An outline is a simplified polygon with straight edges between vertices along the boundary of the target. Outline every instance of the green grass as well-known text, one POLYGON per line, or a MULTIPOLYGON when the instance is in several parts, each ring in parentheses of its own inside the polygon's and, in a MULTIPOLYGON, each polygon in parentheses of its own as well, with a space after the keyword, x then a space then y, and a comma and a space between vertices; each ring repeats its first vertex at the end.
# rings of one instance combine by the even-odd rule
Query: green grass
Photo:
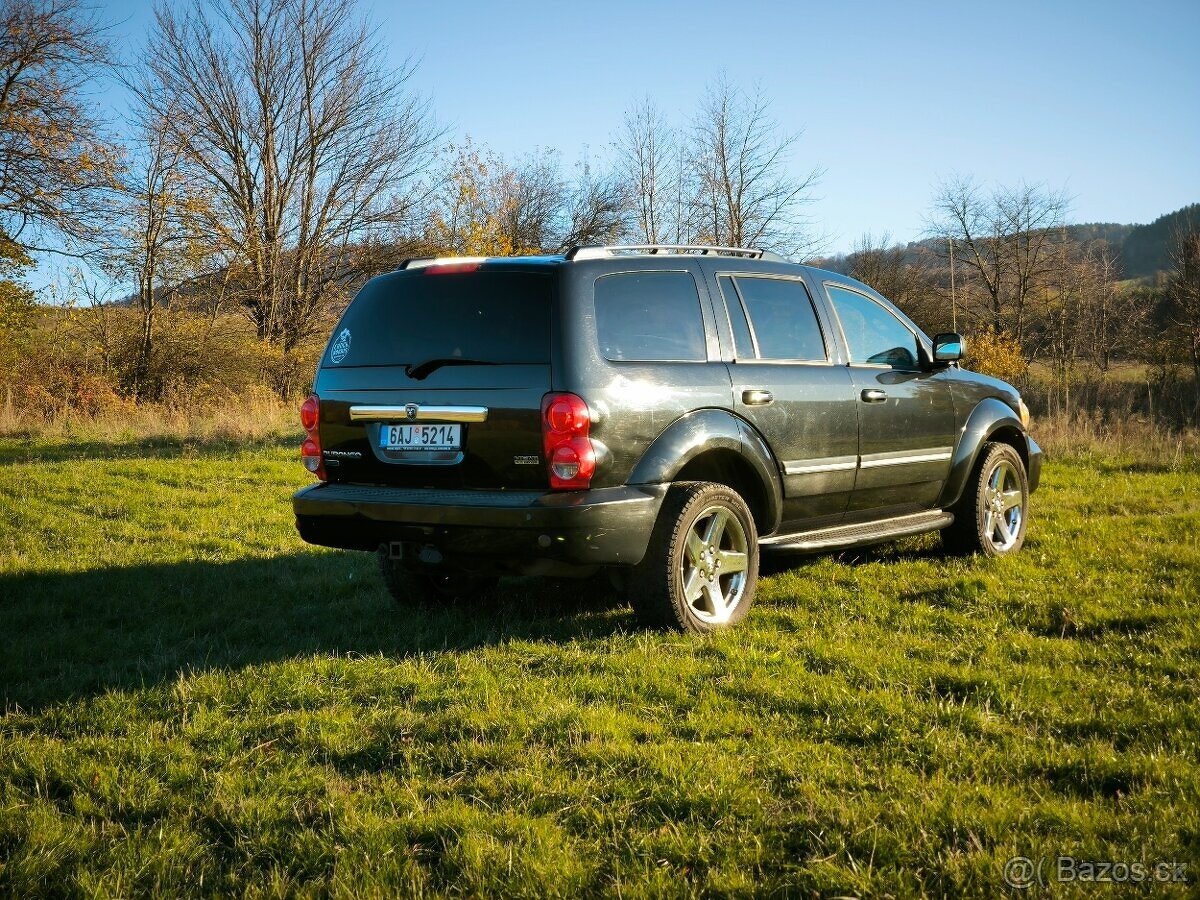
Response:
POLYGON ((1003 895, 1002 862, 1013 855, 1186 862, 1192 883, 1154 891, 1185 896, 1200 876, 1200 472, 1119 459, 1048 463, 1024 553, 1007 561, 942 559, 934 536, 843 556, 772 558, 752 617, 737 631, 705 640, 637 630, 627 608, 572 588, 513 579, 486 605, 400 611, 383 592, 369 556, 307 548, 293 533, 288 497, 305 480, 290 440, 252 445, 0 443, 0 895, 425 894, 568 896, 586 894, 1003 895))

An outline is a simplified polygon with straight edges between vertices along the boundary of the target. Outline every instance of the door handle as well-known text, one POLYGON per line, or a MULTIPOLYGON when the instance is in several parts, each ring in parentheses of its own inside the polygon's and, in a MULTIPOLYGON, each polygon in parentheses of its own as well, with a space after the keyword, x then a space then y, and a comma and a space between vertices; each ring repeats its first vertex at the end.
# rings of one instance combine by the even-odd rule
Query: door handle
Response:
POLYGON ((747 389, 742 392, 742 399, 744 404, 749 405, 767 405, 773 403, 773 395, 769 390, 759 389, 747 389))
POLYGON ((861 397, 864 402, 871 403, 877 403, 886 401, 887 397, 886 392, 880 389, 864 389, 861 393, 861 397))

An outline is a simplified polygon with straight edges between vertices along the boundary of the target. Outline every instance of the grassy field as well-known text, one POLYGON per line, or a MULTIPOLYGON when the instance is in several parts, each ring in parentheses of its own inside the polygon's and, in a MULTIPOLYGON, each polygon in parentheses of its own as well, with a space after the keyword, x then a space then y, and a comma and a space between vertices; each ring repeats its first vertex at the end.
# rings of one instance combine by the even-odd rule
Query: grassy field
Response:
MULTIPOLYGON (((637 630, 626 606, 559 585, 513 580, 486 604, 425 611, 397 610, 378 583, 369 556, 307 548, 294 535, 287 497, 305 479, 290 438, 237 445, 169 441, 4 440, 0 450, 0 894, 97 896, 239 894, 619 896, 712 894, 1003 895, 1002 863, 1013 856, 1186 863, 1191 884, 1155 887, 1155 895, 1189 895, 1200 878, 1200 465, 1191 454, 1153 463, 1130 456, 1051 460, 1034 503, 1027 549, 1012 561, 943 560, 935 536, 842 556, 770 558, 752 618, 738 631, 706 640, 637 630)), ((1145 892, 1109 886, 1104 896, 1145 892)))

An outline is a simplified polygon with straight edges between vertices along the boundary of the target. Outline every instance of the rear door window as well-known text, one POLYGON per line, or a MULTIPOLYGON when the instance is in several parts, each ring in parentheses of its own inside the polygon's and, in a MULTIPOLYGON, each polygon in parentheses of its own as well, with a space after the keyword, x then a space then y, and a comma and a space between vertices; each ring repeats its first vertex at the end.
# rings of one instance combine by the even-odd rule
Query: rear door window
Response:
POLYGON ((341 367, 415 365, 433 359, 462 359, 497 364, 547 364, 550 360, 550 328, 553 279, 549 274, 513 271, 444 272, 431 268, 379 277, 367 283, 346 311, 323 358, 323 364, 341 367))
POLYGON ((692 276, 685 272, 647 272, 608 274, 597 279, 595 286, 596 323, 601 352, 606 359, 616 361, 705 361, 707 357, 703 320, 698 289, 692 276))
POLYGON ((736 276, 731 279, 724 277, 720 279, 734 328, 735 344, 739 358, 751 355, 744 352, 745 328, 738 320, 745 316, 756 356, 761 359, 805 361, 826 361, 827 355, 824 339, 811 299, 803 282, 796 279, 746 276, 736 276), (731 297, 732 291, 726 286, 730 280, 736 285, 737 299, 731 297), (734 306, 740 298, 741 310, 734 306))

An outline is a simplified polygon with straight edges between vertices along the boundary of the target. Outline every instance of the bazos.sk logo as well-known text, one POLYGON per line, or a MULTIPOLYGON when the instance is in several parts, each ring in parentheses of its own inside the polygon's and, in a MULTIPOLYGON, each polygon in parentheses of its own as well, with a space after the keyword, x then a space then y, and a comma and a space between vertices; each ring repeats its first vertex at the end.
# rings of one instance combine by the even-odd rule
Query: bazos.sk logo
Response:
POLYGON ((330 360, 334 363, 340 363, 349 353, 351 342, 351 333, 348 328, 341 331, 330 347, 329 354, 330 360))

